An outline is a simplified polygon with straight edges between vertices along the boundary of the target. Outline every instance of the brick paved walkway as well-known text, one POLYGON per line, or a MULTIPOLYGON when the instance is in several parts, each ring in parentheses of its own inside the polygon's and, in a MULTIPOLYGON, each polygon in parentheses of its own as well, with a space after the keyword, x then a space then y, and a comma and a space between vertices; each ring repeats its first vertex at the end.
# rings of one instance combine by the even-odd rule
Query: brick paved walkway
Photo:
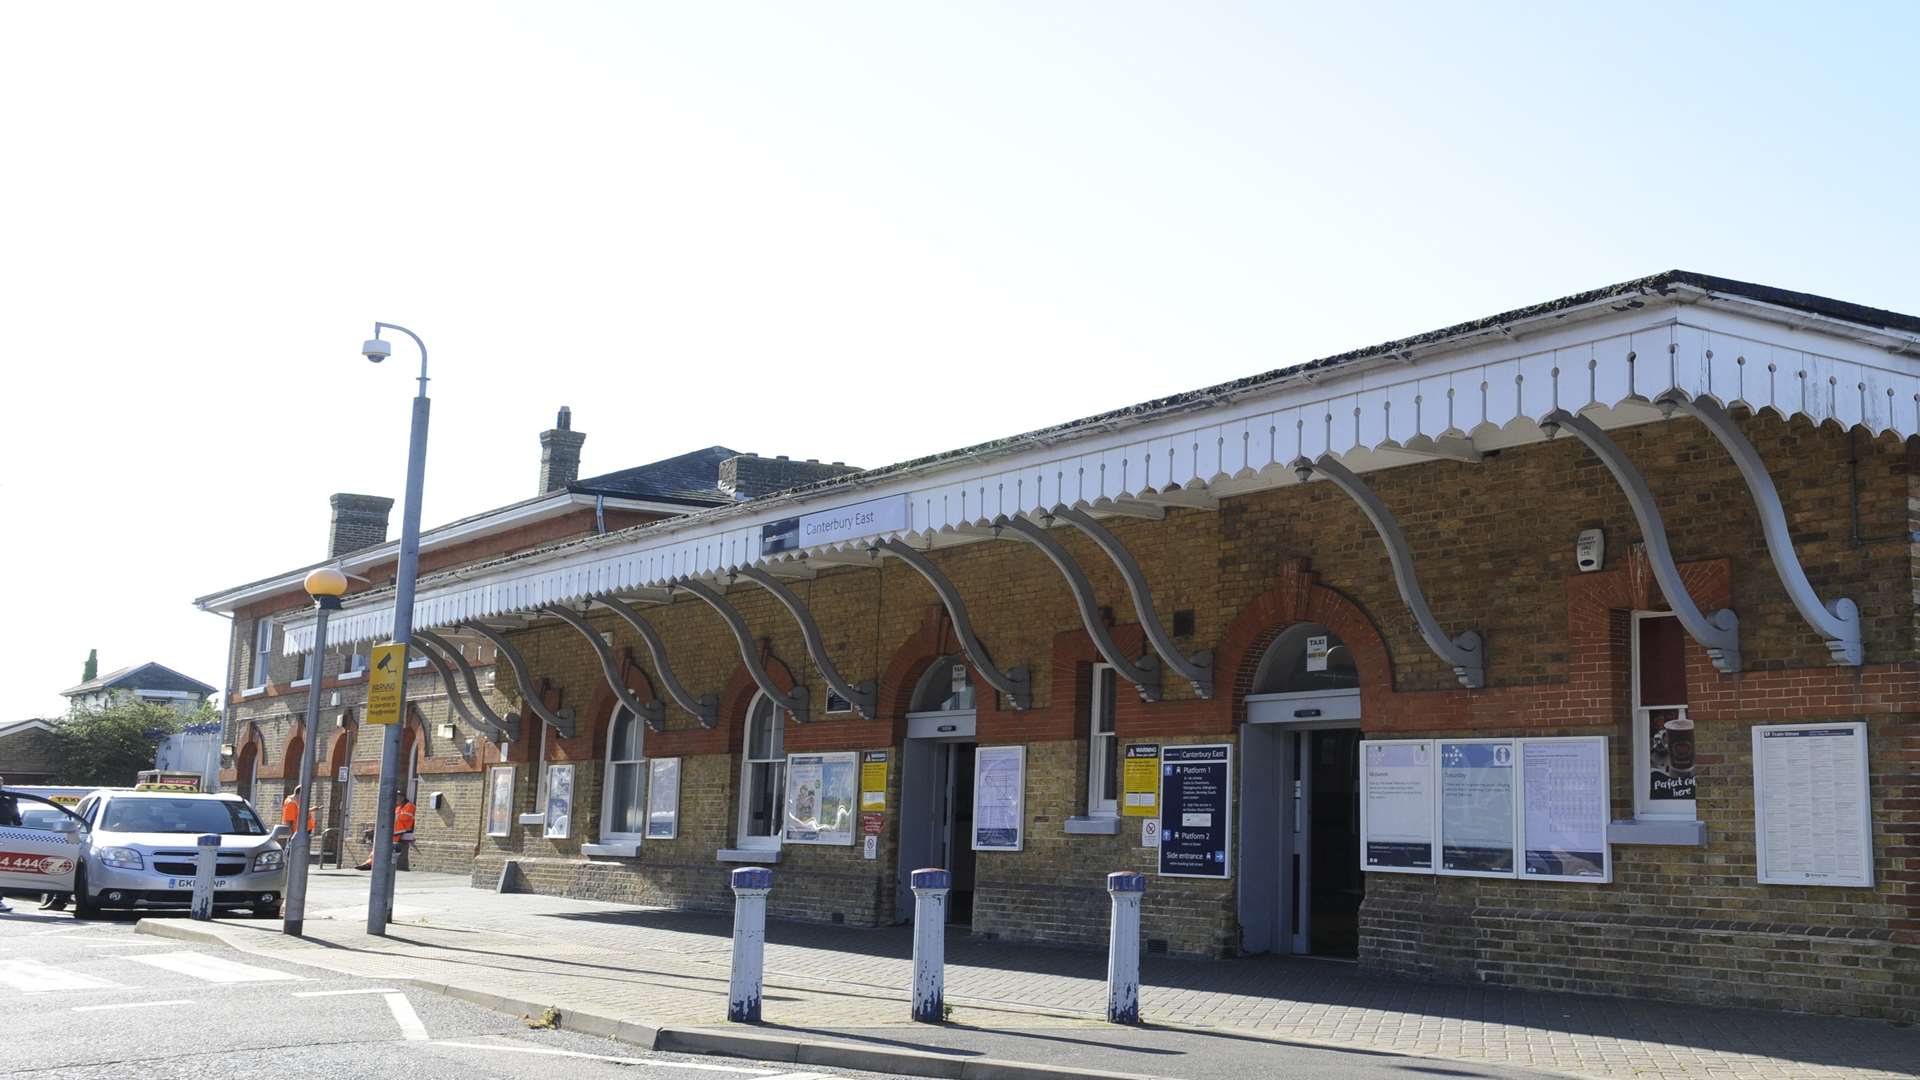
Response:
MULTIPOLYGON (((1362 977, 1351 965, 1291 957, 1210 962, 1147 958, 1143 971, 1143 1012, 1151 1023, 1376 1051, 1384 1050, 1587 1077, 1806 1079, 1920 1076, 1920 1031, 1873 1022, 1362 977)), ((233 922, 222 931, 246 948, 305 952, 294 960, 375 977, 415 976, 657 1024, 711 1024, 724 1014, 731 918, 470 889, 462 877, 404 874, 394 925, 386 941, 361 933, 366 876, 328 874, 315 877, 307 943, 280 936, 277 923, 233 922)), ((770 1024, 825 1034, 906 1024, 911 941, 904 927, 878 931, 778 923, 769 926, 765 1015, 770 1024)), ((956 933, 948 942, 947 990, 957 1024, 982 1031, 1099 1025, 1105 1007, 1103 954, 972 941, 956 933)), ((902 1027, 927 1043, 941 1041, 929 1028, 902 1027)))

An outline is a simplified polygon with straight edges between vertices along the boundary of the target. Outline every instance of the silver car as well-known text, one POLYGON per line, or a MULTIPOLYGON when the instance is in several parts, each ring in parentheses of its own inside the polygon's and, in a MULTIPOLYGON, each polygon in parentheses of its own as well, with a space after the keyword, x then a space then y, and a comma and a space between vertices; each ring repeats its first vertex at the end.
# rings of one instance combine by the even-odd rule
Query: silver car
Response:
MULTIPOLYGON (((61 829, 32 831, 0 829, 0 888, 71 892, 76 917, 89 918, 106 909, 188 908, 191 904, 199 835, 220 835, 214 881, 216 907, 245 907, 261 918, 279 918, 285 885, 284 825, 268 831, 247 802, 236 795, 102 790, 84 797, 61 829)), ((30 797, 22 796, 15 804, 24 806, 30 797)))

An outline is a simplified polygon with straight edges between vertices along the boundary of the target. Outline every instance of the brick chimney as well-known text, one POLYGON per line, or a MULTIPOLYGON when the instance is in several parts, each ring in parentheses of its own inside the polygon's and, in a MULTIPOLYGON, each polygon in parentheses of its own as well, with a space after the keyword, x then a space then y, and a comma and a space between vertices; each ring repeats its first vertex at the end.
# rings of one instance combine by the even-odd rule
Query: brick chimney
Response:
POLYGON ((739 499, 749 499, 802 486, 844 474, 860 471, 857 466, 848 466, 841 462, 823 464, 817 459, 796 462, 785 455, 767 459, 754 454, 743 454, 722 460, 719 466, 718 487, 739 499))
POLYGON ((384 543, 387 538, 390 511, 395 501, 390 498, 359 494, 337 493, 330 496, 331 518, 328 543, 328 558, 384 543))
POLYGON ((563 489, 578 478, 581 448, 586 436, 571 430, 571 408, 563 405, 559 410, 555 427, 540 434, 541 452, 538 495, 563 489))

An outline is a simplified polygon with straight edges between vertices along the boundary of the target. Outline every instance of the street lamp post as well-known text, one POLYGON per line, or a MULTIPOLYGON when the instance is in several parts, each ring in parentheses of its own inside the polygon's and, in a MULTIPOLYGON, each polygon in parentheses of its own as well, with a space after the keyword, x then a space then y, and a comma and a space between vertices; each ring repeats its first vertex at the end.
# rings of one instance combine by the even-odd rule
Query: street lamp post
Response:
MULTIPOLYGON (((397 324, 376 322, 374 338, 363 343, 362 356, 377 364, 391 355, 391 345, 380 339, 381 330, 396 330, 412 339, 421 352, 421 367, 412 410, 401 542, 397 568, 392 642, 406 647, 410 641, 418 560, 421 504, 430 403, 427 394, 427 349, 417 334, 397 324)), ((401 721, 388 725, 383 738, 367 923, 369 934, 384 935, 391 914, 395 881, 392 836, 396 811, 395 794, 400 775, 405 709, 406 667, 403 663, 401 675, 401 721)))
POLYGON ((312 654, 314 658, 309 684, 305 744, 300 768, 297 818, 286 856, 288 879, 285 900, 283 931, 292 936, 302 936, 311 846, 310 817, 312 813, 321 691, 324 682, 328 619, 332 611, 339 609, 348 585, 345 575, 338 568, 322 567, 309 573, 303 585, 317 608, 312 654))

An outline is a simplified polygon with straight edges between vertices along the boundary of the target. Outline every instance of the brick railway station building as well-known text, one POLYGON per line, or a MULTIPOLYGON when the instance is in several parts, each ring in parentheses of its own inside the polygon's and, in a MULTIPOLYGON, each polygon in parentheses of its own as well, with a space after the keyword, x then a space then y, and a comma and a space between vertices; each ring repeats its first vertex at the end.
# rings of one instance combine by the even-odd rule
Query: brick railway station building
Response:
MULTIPOLYGON (((1143 924, 1148 950, 1212 957, 1280 951, 1355 958, 1364 968, 1453 980, 1920 1020, 1920 512, 1911 439, 1920 432, 1920 317, 1675 271, 904 465, 861 471, 712 451, 579 482, 579 437, 564 422, 545 436, 540 496, 425 534, 405 739, 420 818, 411 864, 546 892, 682 908, 725 909, 734 866, 772 865, 774 915, 875 926, 910 917, 909 870, 944 865, 956 879, 951 913, 980 936, 1088 946, 1106 940, 1106 872, 1148 872, 1143 924)), ((330 558, 356 579, 317 672, 301 570, 203 598, 201 607, 234 615, 227 784, 269 803, 292 785, 310 677, 326 699, 321 803, 339 855, 357 860, 372 814, 379 739, 358 737, 362 655, 392 631, 393 561, 383 501, 339 495, 330 558)))

